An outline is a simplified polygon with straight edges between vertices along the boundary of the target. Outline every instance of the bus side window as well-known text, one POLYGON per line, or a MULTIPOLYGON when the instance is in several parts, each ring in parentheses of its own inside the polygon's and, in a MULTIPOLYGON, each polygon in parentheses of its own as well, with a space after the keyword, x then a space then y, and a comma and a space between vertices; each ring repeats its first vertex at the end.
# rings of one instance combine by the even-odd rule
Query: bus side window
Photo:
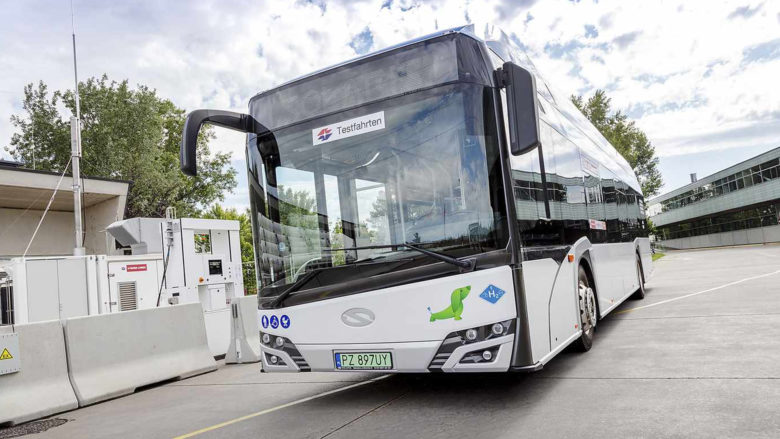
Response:
POLYGON ((559 210, 558 216, 553 216, 554 219, 560 219, 559 223, 562 230, 562 243, 572 244, 588 233, 588 220, 587 199, 583 179, 584 174, 580 162, 579 148, 570 140, 561 135, 557 131, 552 130, 554 141, 553 143, 556 169, 556 174, 548 177, 548 185, 557 191, 558 196, 554 201, 559 210))
POLYGON ((618 211, 618 196, 616 186, 618 182, 617 178, 608 169, 601 169, 601 184, 604 203, 605 219, 607 231, 607 242, 620 242, 620 227, 618 211))
MULTIPOLYGON (((561 221, 561 203, 565 201, 566 195, 564 186, 561 182, 557 170, 557 158, 556 143, 560 143, 565 140, 555 131, 550 126, 546 121, 540 119, 540 135, 541 143, 540 147, 543 158, 544 170, 545 177, 544 181, 549 211, 545 211, 545 218, 555 221, 561 221)), ((562 149, 559 145, 558 149, 562 149)))

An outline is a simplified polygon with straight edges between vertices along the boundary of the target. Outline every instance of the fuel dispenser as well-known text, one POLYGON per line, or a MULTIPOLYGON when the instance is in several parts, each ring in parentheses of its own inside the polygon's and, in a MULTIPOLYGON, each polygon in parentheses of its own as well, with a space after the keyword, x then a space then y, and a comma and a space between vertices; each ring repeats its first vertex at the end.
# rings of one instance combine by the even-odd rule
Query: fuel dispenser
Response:
MULTIPOLYGON (((239 230, 239 222, 232 220, 181 218, 152 219, 148 218, 135 218, 113 223, 106 229, 120 244, 131 249, 132 256, 108 256, 119 264, 113 271, 121 270, 122 282, 139 282, 146 273, 137 269, 139 261, 127 258, 142 258, 144 253, 152 252, 159 262, 155 265, 159 280, 157 288, 138 290, 139 300, 145 307, 166 306, 184 303, 200 303, 203 307, 209 345, 214 355, 223 355, 227 350, 230 334, 230 302, 233 297, 244 296, 239 230)), ((109 283, 114 291, 123 291, 118 283, 119 277, 110 277, 112 270, 109 266, 109 283)))
POLYGON ((169 303, 201 302, 205 311, 213 311, 228 308, 231 298, 244 295, 240 253, 239 226, 237 221, 183 218, 176 220, 167 220, 162 225, 164 239, 171 244, 163 250, 163 264, 167 265, 165 283, 165 300, 169 303))

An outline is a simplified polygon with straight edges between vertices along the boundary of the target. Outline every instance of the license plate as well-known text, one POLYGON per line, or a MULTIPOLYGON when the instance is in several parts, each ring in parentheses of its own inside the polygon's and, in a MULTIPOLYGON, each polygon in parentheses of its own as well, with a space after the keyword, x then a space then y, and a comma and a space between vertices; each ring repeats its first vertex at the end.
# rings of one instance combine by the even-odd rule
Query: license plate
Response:
POLYGON ((335 352, 335 364, 337 370, 389 370, 393 368, 392 357, 391 352, 353 352, 343 353, 335 352))

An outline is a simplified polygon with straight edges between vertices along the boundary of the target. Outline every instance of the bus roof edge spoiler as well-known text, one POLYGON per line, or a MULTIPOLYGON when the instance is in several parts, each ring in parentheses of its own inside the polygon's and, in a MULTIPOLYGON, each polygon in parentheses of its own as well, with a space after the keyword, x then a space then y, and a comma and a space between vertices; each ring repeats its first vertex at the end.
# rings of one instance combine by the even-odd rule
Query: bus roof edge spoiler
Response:
POLYGON ((208 123, 218 126, 248 133, 255 133, 258 125, 254 119, 250 115, 241 113, 219 110, 199 109, 189 113, 185 121, 180 148, 180 167, 183 173, 187 175, 193 176, 197 175, 197 143, 199 131, 204 123, 208 123))

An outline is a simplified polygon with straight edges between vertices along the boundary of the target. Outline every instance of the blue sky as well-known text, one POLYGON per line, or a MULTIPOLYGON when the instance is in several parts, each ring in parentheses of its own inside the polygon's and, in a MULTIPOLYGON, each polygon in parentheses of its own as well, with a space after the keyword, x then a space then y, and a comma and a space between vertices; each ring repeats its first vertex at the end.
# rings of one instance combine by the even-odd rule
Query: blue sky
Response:
MULTIPOLYGON (((108 2, 74 0, 81 79, 106 73, 111 78, 146 84, 185 109, 208 107, 244 111, 249 97, 299 75, 440 29, 472 22, 495 22, 520 42, 543 74, 562 92, 588 95, 598 88, 606 89, 615 106, 625 111, 648 135, 658 151, 667 191, 685 184, 691 171, 704 176, 780 144, 780 22, 780 2, 767 0, 673 2, 564 0, 480 1, 455 0, 419 1, 241 1, 223 2, 217 0, 108 2)), ((70 40, 70 3, 66 0, 28 0, 4 4, 0 16, 0 147, 7 145, 13 131, 8 118, 20 111, 23 85, 41 79, 55 89, 72 87, 70 40)), ((233 153, 233 164, 239 171, 239 184, 233 194, 226 194, 225 204, 241 207, 248 205, 242 136, 220 129, 213 148, 233 153)))

